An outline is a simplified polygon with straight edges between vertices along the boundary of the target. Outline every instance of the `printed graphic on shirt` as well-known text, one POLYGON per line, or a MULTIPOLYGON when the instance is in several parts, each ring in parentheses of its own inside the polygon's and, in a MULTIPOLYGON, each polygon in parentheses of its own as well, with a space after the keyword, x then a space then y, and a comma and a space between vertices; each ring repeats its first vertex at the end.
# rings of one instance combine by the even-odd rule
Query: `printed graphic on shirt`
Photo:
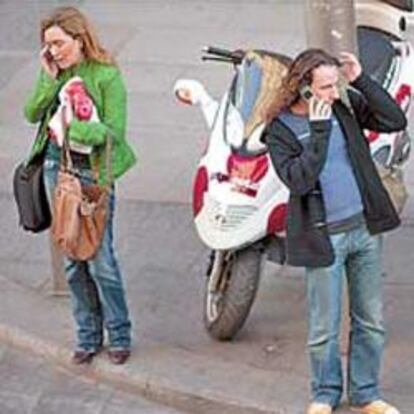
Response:
MULTIPOLYGON (((52 117, 48 125, 48 129, 49 137, 55 141, 61 147, 63 144, 65 129, 65 125, 69 125, 74 119, 81 121, 99 121, 97 111, 92 99, 89 94, 83 81, 80 77, 76 76, 68 80, 61 89, 59 93, 59 104, 58 108, 52 117)), ((88 154, 92 152, 92 147, 69 141, 70 149, 79 153, 88 154)))

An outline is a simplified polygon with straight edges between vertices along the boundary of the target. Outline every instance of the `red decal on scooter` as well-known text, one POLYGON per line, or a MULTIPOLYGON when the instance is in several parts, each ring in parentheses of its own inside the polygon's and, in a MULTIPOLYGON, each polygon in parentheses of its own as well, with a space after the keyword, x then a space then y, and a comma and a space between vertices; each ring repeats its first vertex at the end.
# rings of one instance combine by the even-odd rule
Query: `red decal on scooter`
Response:
POLYGON ((367 139, 369 143, 376 141, 374 140, 378 139, 380 134, 378 132, 374 131, 369 131, 367 135, 367 139))
POLYGON ((227 163, 228 167, 229 174, 231 178, 236 178, 244 180, 249 180, 250 182, 257 183, 265 175, 268 170, 268 160, 265 154, 255 157, 244 157, 236 154, 232 154, 229 158, 227 163))
POLYGON ((395 99, 397 103, 401 106, 403 110, 406 110, 411 98, 411 89, 410 85, 404 84, 402 84, 399 88, 395 99), (404 108, 403 106, 404 103, 404 108))
POLYGON ((194 182, 193 187, 193 212, 194 216, 197 216, 201 209, 203 205, 203 197, 208 188, 208 175, 206 167, 200 167, 197 172, 194 182))
POLYGON ((273 209, 269 217, 268 221, 267 230, 267 234, 272 234, 284 231, 286 227, 287 205, 286 203, 279 205, 273 209))

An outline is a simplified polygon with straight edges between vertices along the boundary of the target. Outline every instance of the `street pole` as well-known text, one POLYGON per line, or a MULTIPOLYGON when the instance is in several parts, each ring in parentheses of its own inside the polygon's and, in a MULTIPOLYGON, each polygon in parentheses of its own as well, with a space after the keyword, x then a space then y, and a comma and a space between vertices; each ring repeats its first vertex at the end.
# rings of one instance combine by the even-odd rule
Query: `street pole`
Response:
POLYGON ((348 51, 357 54, 356 28, 355 17, 354 0, 306 0, 305 21, 308 47, 314 47, 321 48, 337 57, 340 51, 348 51))
MULTIPOLYGON (((355 15, 354 0, 306 0, 306 7, 305 14, 307 41, 308 47, 322 48, 333 56, 339 57, 339 53, 343 51, 351 52, 358 56, 356 33, 356 22, 355 15)), ((343 327, 343 331, 347 333, 350 329, 349 312, 349 300, 345 286, 343 298, 343 317, 344 322, 343 327)), ((341 345, 342 353, 346 354, 349 347, 349 335, 346 334, 341 336, 341 345)), ((343 101, 349 104, 348 96, 343 88, 340 88, 340 96, 343 101)), ((340 77, 340 84, 344 85, 346 83, 343 77, 340 77)))
POLYGON ((55 296, 68 296, 69 293, 65 276, 63 259, 63 255, 58 249, 49 231, 49 241, 51 261, 52 271, 52 294, 55 296))

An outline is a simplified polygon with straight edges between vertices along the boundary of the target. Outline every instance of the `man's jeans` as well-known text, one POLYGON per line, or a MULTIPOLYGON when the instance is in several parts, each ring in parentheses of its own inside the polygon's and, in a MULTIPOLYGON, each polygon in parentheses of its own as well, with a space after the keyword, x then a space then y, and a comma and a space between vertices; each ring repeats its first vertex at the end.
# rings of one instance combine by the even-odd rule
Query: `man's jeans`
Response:
POLYGON ((332 266, 324 268, 306 268, 309 317, 308 347, 311 365, 311 387, 313 400, 336 407, 340 401, 343 389, 340 348, 340 331, 344 280, 343 276, 346 275, 349 299, 351 327, 348 356, 348 395, 351 403, 357 405, 363 404, 380 398, 378 387, 380 365, 384 344, 385 333, 382 314, 382 290, 383 280, 381 260, 381 236, 371 236, 365 226, 343 233, 331 235, 331 240, 335 253, 335 261, 332 266))
MULTIPOLYGON (((131 328, 121 275, 113 248, 113 216, 115 204, 114 192, 112 191, 109 203, 107 223, 103 241, 97 254, 93 259, 84 262, 72 260, 64 256, 65 273, 70 290, 74 317, 77 325, 78 349, 93 351, 99 349, 103 343, 103 324, 107 330, 109 347, 113 349, 129 349, 131 344, 131 328)), ((53 159, 46 158, 44 165, 44 178, 49 201, 56 185, 59 162, 53 159)), ((82 182, 90 184, 93 180, 92 171, 87 169, 79 170, 82 182)))

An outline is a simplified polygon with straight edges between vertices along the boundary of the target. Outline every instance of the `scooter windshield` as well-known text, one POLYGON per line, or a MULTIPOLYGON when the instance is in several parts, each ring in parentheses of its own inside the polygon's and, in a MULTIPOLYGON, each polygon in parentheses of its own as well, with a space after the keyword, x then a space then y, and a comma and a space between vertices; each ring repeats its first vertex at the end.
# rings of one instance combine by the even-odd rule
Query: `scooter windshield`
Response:
POLYGON ((251 116, 256 102, 259 95, 263 74, 262 69, 255 60, 248 59, 244 59, 243 63, 239 67, 233 90, 230 96, 231 102, 239 112, 242 118, 244 124, 246 124, 251 116))
POLYGON ((281 85, 281 81, 287 69, 287 61, 284 57, 263 52, 249 51, 238 68, 230 88, 225 116, 224 131, 224 136, 226 140, 233 148, 242 152, 253 153, 264 151, 266 147, 260 140, 265 124, 267 113, 273 102, 281 85))

